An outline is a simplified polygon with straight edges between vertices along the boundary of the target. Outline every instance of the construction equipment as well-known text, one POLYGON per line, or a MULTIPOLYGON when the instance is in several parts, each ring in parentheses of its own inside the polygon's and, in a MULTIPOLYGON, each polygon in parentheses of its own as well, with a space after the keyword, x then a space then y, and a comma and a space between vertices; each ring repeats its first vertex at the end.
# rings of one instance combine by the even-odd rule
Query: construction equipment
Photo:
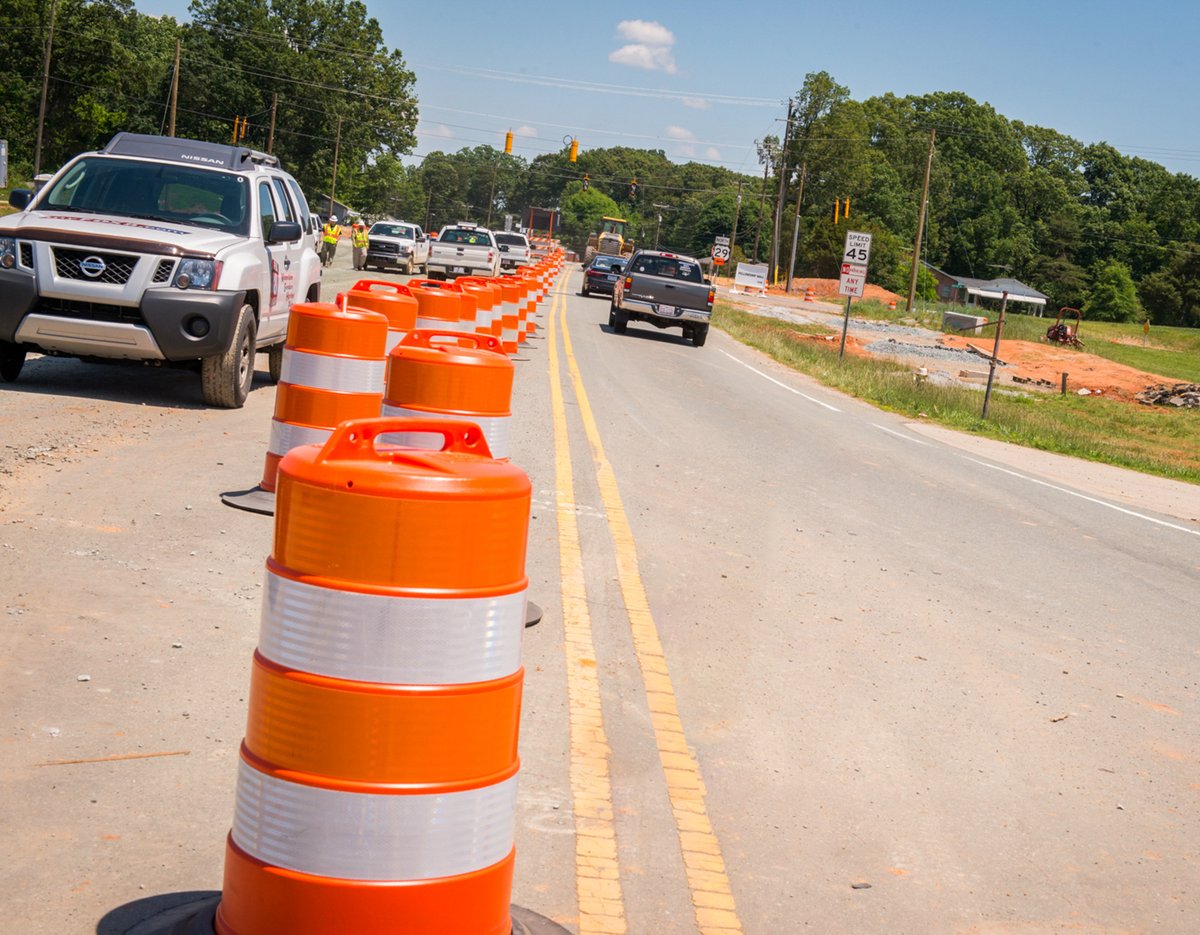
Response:
POLYGON ((601 231, 589 235, 585 250, 584 263, 588 263, 595 255, 600 254, 629 257, 633 254, 634 243, 625 238, 626 227, 628 223, 625 219, 604 216, 601 220, 601 231))
POLYGON ((1081 313, 1079 309, 1064 307, 1059 310, 1057 321, 1046 331, 1046 342, 1072 346, 1082 349, 1084 345, 1078 337, 1081 321, 1081 313), (1067 313, 1073 314, 1075 318, 1074 328, 1063 320, 1067 313))

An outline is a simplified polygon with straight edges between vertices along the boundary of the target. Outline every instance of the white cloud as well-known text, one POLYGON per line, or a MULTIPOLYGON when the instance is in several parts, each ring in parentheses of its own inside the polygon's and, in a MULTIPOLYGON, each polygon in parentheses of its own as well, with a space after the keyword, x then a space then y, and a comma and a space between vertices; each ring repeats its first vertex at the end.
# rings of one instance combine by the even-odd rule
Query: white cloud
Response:
POLYGON ((702 98, 685 96, 681 98, 682 103, 689 108, 699 110, 709 110, 712 105, 707 99, 702 98))
POLYGON ((673 33, 656 21, 626 20, 617 24, 617 34, 629 43, 611 52, 608 59, 614 63, 647 70, 661 70, 674 75, 677 69, 672 50, 676 40, 673 33))
POLYGON ((450 139, 454 139, 454 134, 450 127, 444 124, 421 124, 417 130, 417 134, 427 136, 439 138, 450 139))
POLYGON ((705 149, 705 158, 714 161, 721 161, 721 152, 715 147, 710 146, 705 149))
POLYGON ((693 132, 685 128, 674 125, 668 125, 665 129, 666 134, 669 139, 688 141, 694 140, 695 136, 693 132))
POLYGON ((537 129, 527 125, 522 125, 513 131, 515 136, 526 137, 537 137, 537 129))
POLYGON ((672 32, 657 21, 625 20, 617 24, 617 33, 624 39, 634 43, 656 46, 670 47, 674 45, 675 38, 672 32))

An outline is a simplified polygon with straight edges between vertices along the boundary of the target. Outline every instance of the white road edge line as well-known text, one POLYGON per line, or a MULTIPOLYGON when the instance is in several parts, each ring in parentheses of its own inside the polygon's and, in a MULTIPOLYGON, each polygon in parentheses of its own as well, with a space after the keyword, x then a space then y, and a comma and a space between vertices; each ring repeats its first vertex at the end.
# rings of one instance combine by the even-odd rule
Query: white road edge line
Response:
POLYGON ((923 446, 928 446, 927 442, 914 438, 903 433, 872 422, 873 427, 907 441, 923 446))
POLYGON ((1030 476, 972 458, 962 456, 966 460, 975 464, 1019 478, 1048 488, 1113 510, 1130 516, 1196 536, 1200 536, 1200 530, 1193 529, 1174 524, 1121 507, 1103 500, 1052 484, 1030 476))
POLYGON ((760 370, 740 360, 733 355, 721 349, 720 352, 735 362, 757 374, 772 383, 807 400, 834 412, 841 412, 838 408, 806 394, 777 380, 760 370))

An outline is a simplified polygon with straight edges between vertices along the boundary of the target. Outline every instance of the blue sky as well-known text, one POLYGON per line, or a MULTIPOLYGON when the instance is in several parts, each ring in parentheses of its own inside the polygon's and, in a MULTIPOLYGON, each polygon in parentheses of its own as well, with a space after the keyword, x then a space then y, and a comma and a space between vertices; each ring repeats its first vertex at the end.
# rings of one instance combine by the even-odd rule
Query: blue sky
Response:
MULTIPOLYGON (((1178 2, 1117 3, 1113 0, 1021 0, 903 3, 868 0, 843 4, 773 0, 757 3, 544 3, 417 0, 398 4, 369 0, 367 9, 380 21, 388 47, 399 48, 416 75, 421 119, 415 156, 482 144, 501 146, 506 129, 516 132, 515 152, 527 158, 562 148, 564 137, 577 137, 582 148, 620 145, 661 149, 677 162, 692 159, 754 174, 758 171, 754 140, 781 130, 786 98, 798 90, 808 72, 826 70, 858 100, 875 95, 961 91, 1012 119, 1049 127, 1087 143, 1107 141, 1123 152, 1160 162, 1170 170, 1200 177, 1200 71, 1196 67, 1200 5, 1178 2)), ((139 11, 187 18, 187 0, 137 0, 139 11)))

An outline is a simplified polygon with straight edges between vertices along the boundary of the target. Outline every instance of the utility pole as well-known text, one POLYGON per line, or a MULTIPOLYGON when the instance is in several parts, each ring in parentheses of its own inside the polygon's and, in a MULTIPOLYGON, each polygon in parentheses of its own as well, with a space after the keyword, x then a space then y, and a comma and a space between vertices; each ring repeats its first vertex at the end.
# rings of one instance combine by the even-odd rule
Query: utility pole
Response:
POLYGON ((736 198, 735 213, 730 244, 730 260, 732 263, 733 252, 736 242, 741 203, 742 203, 742 193, 743 181, 739 179, 737 196, 736 198))
POLYGON ((911 316, 914 309, 916 288, 920 255, 920 250, 925 224, 928 193, 930 182, 931 168, 934 151, 935 129, 931 128, 929 136, 928 152, 921 199, 918 224, 914 246, 909 288, 907 299, 907 310, 911 316))
POLYGON ((499 153, 493 164, 493 170, 491 180, 491 186, 488 203, 487 214, 484 226, 490 228, 491 224, 491 218, 494 200, 494 195, 499 157, 499 153))
POLYGON ((342 118, 340 115, 337 120, 337 124, 335 140, 335 148, 333 162, 333 168, 331 186, 331 191, 329 201, 329 215, 334 215, 334 204, 336 189, 336 181, 340 148, 340 135, 342 123, 342 118))
POLYGON ((982 412, 982 419, 987 420, 990 399, 1001 340, 1001 335, 1005 321, 1005 315, 1009 292, 1005 290, 1002 294, 1002 298, 998 321, 996 322, 997 328, 992 358, 989 362, 989 373, 986 387, 982 412))
POLYGON ((34 159, 34 175, 40 175, 44 125, 48 94, 48 87, 57 5, 57 0, 52 0, 49 27, 44 52, 43 74, 41 94, 37 126, 34 159))
POLYGON ((770 165, 769 158, 767 162, 764 166, 764 176, 761 188, 760 205, 758 215, 758 223, 756 229, 754 249, 754 260, 756 264, 759 259, 759 242, 762 224, 762 214, 765 203, 765 198, 767 178, 770 165))
POLYGON ((171 86, 167 137, 174 137, 176 133, 176 123, 180 60, 180 40, 176 39, 171 86))
POLYGON ((273 149, 276 121, 278 96, 277 92, 273 92, 270 113, 269 126, 266 150, 267 154, 273 154, 273 149))
POLYGON ((800 224, 801 210, 806 174, 806 161, 804 161, 801 168, 799 182, 799 189, 796 202, 794 228, 789 261, 785 285, 785 292, 790 292, 794 273, 800 224))
POLYGON ((787 180, 789 174, 787 165, 792 119, 793 100, 789 99, 785 131, 780 153, 779 176, 779 189, 773 214, 772 237, 769 262, 771 267, 772 282, 777 284, 779 267, 779 245, 787 180))

